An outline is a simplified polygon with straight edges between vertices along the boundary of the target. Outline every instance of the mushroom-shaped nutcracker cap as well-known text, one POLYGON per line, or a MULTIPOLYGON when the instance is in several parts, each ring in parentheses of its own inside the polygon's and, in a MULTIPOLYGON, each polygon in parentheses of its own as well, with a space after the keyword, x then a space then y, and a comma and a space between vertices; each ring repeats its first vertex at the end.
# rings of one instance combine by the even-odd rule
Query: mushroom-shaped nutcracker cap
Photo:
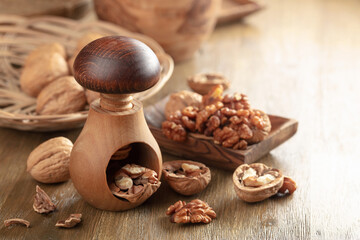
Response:
POLYGON ((74 65, 75 78, 79 84, 88 89, 99 92, 110 94, 126 94, 144 91, 150 88, 156 84, 160 77, 160 65, 157 57, 153 51, 145 44, 137 40, 128 37, 120 36, 108 36, 96 40, 88 44, 80 51, 75 60, 74 65))

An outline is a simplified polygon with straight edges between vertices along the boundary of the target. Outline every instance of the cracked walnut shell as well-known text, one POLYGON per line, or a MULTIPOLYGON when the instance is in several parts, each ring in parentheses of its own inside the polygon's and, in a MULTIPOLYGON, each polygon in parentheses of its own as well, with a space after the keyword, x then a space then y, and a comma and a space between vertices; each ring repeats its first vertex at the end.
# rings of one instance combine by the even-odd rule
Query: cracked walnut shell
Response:
POLYGON ((59 220, 55 225, 57 227, 70 228, 75 227, 79 222, 80 224, 81 220, 82 214, 70 214, 70 215, 67 219, 63 220, 59 220))
POLYGON ((31 175, 35 179, 40 182, 45 183, 57 183, 67 181, 70 177, 69 169, 70 157, 71 152, 73 147, 73 143, 68 139, 64 137, 56 137, 44 142, 34 149, 30 154, 27 160, 27 170, 31 175))
POLYGON ((175 161, 164 162, 162 171, 165 179, 172 189, 179 193, 183 195, 192 195, 200 192, 207 187, 211 179, 211 173, 209 168, 205 165, 201 163, 192 161, 182 160, 175 161))
POLYGON ((147 199, 154 193, 155 193, 160 186, 161 182, 158 180, 156 172, 150 169, 134 164, 127 164, 115 173, 110 183, 109 184, 109 188, 113 194, 115 196, 123 201, 127 201, 131 203, 142 203, 147 199))
POLYGON ((30 226, 30 222, 24 219, 16 218, 12 218, 14 219, 8 219, 4 221, 4 226, 7 227, 11 226, 15 224, 21 224, 27 227, 28 229, 30 226))
POLYGON ((240 165, 235 171, 233 175, 233 180, 235 191, 239 198, 247 202, 256 202, 264 200, 276 194, 283 185, 284 177, 281 171, 277 169, 269 167, 261 163, 254 163, 249 165, 247 164, 240 165))
POLYGON ((36 112, 41 115, 65 114, 79 112, 77 111, 83 110, 86 104, 86 99, 84 90, 82 86, 80 86, 72 76, 66 76, 58 79, 51 83, 42 90, 39 95, 37 99, 36 112))
POLYGON ((35 212, 42 213, 49 213, 55 211, 56 207, 56 205, 51 201, 50 197, 46 194, 44 190, 42 189, 37 185, 36 188, 36 193, 34 199, 33 208, 35 212))

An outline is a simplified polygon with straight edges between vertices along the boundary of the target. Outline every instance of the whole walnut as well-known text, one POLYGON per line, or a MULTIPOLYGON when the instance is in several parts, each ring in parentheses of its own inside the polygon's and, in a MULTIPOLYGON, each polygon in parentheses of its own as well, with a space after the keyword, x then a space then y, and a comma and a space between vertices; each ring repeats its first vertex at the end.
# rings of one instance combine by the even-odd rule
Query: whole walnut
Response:
POLYGON ((28 67, 37 62, 42 58, 46 58, 47 56, 52 54, 55 53, 59 53, 65 60, 67 56, 66 53, 66 51, 63 45, 59 44, 61 43, 51 43, 42 45, 36 48, 32 51, 29 54, 26 58, 24 65, 26 67, 28 67))
POLYGON ((199 107, 201 106, 202 97, 200 94, 184 90, 179 92, 171 94, 169 100, 166 105, 165 108, 165 116, 167 120, 170 116, 172 114, 179 110, 181 111, 183 109, 188 106, 199 107))
POLYGON ((29 95, 35 97, 39 94, 41 90, 54 80, 60 77, 68 75, 69 72, 66 60, 65 59, 65 50, 58 44, 52 44, 39 47, 29 54, 25 62, 20 78, 20 85, 22 90, 29 95))
POLYGON ((36 112, 41 115, 61 114, 65 114, 77 112, 84 109, 86 103, 86 99, 84 90, 82 86, 80 86, 72 76, 67 76, 58 79, 50 84, 42 90, 37 99, 36 112))

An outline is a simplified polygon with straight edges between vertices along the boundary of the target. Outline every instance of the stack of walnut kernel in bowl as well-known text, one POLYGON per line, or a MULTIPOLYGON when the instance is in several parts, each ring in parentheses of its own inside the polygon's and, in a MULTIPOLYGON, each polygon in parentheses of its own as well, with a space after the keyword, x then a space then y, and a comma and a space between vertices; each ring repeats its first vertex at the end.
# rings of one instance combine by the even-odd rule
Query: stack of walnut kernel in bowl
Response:
MULTIPOLYGON (((162 123, 162 130, 165 136, 172 140, 181 142, 186 140, 187 136, 187 132, 200 133, 213 138, 214 143, 224 147, 243 150, 247 148, 248 145, 260 142, 267 136, 271 129, 271 125, 269 117, 263 111, 254 109, 251 107, 246 95, 237 93, 231 95, 227 94, 223 97, 223 89, 222 85, 215 85, 209 93, 199 98, 193 98, 195 101, 179 109, 171 98, 166 107, 166 116, 167 120, 162 123), (172 110, 170 106, 175 106, 172 110)), ((177 94, 190 94, 185 92, 181 92, 177 94)))

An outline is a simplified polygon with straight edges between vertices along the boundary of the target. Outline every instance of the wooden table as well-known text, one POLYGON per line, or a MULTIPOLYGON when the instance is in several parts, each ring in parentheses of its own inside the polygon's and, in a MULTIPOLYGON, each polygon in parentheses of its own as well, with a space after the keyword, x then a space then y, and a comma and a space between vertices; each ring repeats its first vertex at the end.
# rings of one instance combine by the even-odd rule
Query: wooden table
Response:
MULTIPOLYGON (((34 212, 32 206, 36 183, 26 171, 26 160, 29 153, 40 143, 54 136, 66 136, 75 142, 80 130, 50 133, 38 133, 24 132, 0 128, 0 221, 18 216, 31 221, 32 227, 28 229, 20 226, 9 228, 0 227, 0 239, 293 239, 360 239, 359 182, 359 160, 360 154, 359 139, 360 26, 360 2, 355 0, 306 0, 300 1, 270 0, 266 10, 244 22, 218 27, 193 60, 177 65, 172 78, 162 91, 146 104, 151 104, 171 92, 187 88, 185 78, 192 74, 205 71, 216 71, 225 74, 232 82, 232 90, 247 93, 253 105, 269 113, 294 118, 299 121, 299 131, 293 138, 259 161, 281 169, 284 173, 293 177, 298 182, 298 189, 292 196, 284 198, 272 198, 256 204, 247 204, 238 199, 233 189, 231 172, 212 168, 212 181, 204 191, 192 197, 184 197, 174 192, 163 182, 161 187, 146 203, 135 209, 124 212, 108 212, 94 209, 82 200, 70 182, 52 185, 39 184, 54 200, 59 210, 48 215, 41 215, 34 212), (217 220, 207 225, 179 225, 170 223, 165 211, 169 205, 180 199, 187 201, 197 197, 208 202, 217 212, 217 220), (73 229, 58 229, 54 227, 55 222, 74 212, 83 213, 83 224, 73 229)), ((177 158, 165 154, 164 161, 177 158)))

